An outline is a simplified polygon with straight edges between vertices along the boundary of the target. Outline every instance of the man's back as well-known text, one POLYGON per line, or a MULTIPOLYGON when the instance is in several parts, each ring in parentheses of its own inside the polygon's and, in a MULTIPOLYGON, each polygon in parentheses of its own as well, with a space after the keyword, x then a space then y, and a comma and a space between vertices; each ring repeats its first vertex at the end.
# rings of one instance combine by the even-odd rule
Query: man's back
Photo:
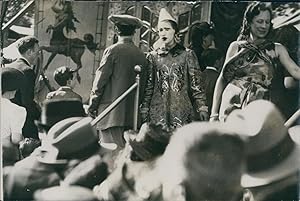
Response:
POLYGON ((14 68, 24 73, 24 77, 25 77, 23 86, 18 90, 16 92, 15 98, 11 100, 14 103, 18 105, 26 108, 27 114, 26 120, 23 128, 23 132, 24 137, 29 137, 38 138, 38 133, 37 128, 34 123, 34 119, 35 120, 39 119, 40 115, 40 110, 38 106, 34 101, 34 89, 36 76, 33 70, 29 65, 29 64, 25 59, 21 58, 17 59, 17 60, 10 64, 6 65, 6 67, 9 67, 14 68))
MULTIPOLYGON (((131 86, 135 81, 136 74, 133 68, 137 65, 140 65, 145 68, 147 67, 147 61, 145 56, 143 52, 137 47, 133 43, 131 39, 125 38, 124 41, 119 41, 118 43, 111 46, 107 48, 102 59, 99 69, 97 70, 101 77, 100 80, 106 80, 106 84, 103 87, 103 94, 101 97, 99 106, 98 113, 100 113, 108 106, 131 86)), ((100 123, 102 129, 108 128, 114 126, 133 126, 133 120, 134 92, 129 94, 125 100, 123 101, 110 113, 100 123)), ((146 72, 144 68, 142 72, 146 72)))

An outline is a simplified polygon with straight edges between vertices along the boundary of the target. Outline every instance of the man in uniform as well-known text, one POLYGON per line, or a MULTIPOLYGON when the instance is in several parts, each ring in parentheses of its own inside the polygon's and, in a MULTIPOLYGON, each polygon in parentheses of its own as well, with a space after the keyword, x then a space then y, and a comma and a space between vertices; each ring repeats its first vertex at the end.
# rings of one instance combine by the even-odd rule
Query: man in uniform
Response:
MULTIPOLYGON (((113 15, 108 18, 116 27, 118 35, 118 42, 110 46, 105 50, 99 67, 96 71, 96 75, 94 80, 90 98, 89 108, 88 111, 90 116, 94 117, 99 113, 100 113, 131 86, 135 81, 136 74, 133 68, 137 65, 142 66, 141 80, 147 80, 143 78, 145 70, 144 68, 147 66, 147 61, 144 54, 133 42, 133 36, 136 29, 142 27, 142 21, 135 17, 128 15, 113 15)), ((97 128, 100 132, 100 139, 102 143, 113 143, 117 144, 119 148, 123 148, 125 145, 125 141, 123 137, 123 132, 128 129, 132 128, 133 124, 134 102, 134 93, 130 93, 124 100, 103 119, 98 123, 97 128)), ((142 93, 144 83, 142 83, 140 88, 142 93)))

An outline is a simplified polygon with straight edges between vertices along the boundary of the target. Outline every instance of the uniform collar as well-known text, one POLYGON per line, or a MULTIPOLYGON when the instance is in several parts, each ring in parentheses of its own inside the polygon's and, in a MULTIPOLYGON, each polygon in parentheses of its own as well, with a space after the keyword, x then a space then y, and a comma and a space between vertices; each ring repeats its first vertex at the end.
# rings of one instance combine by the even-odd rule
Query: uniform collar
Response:
POLYGON ((118 39, 118 43, 133 43, 132 36, 119 36, 118 39))
POLYGON ((32 67, 32 65, 30 63, 25 57, 22 56, 18 58, 23 61, 29 66, 30 66, 31 69, 32 67))

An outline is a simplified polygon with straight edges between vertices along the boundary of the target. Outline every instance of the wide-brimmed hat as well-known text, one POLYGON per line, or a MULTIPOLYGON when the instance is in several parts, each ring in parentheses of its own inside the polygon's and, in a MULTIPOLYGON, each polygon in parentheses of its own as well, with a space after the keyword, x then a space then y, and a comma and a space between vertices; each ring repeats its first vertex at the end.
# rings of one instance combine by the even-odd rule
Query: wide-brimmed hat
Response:
POLYGON ((156 125, 152 124, 144 123, 141 127, 140 131, 138 133, 134 131, 131 130, 125 133, 125 139, 130 145, 135 155, 137 155, 140 160, 148 160, 163 153, 168 143, 171 136, 171 132, 169 132, 163 129, 161 125, 156 125))
POLYGON ((45 189, 39 190, 37 190, 34 194, 34 199, 37 201, 98 201, 97 197, 93 194, 92 190, 89 189, 84 187, 78 186, 53 186, 55 187, 50 187, 45 189))
POLYGON ((120 25, 125 25, 132 26, 136 28, 141 28, 143 25, 142 21, 138 18, 130 15, 124 14, 120 14, 122 15, 110 15, 108 18, 111 22, 117 26, 120 25))
POLYGON ((71 159, 79 159, 84 158, 93 154, 100 148, 106 149, 106 147, 103 147, 98 143, 99 139, 95 127, 92 127, 90 123, 93 119, 89 117, 72 117, 61 121, 54 125, 49 131, 46 137, 42 142, 42 146, 40 147, 41 153, 37 158, 40 162, 47 164, 65 164, 71 159))
POLYGON ((294 142, 290 136, 287 129, 284 125, 284 120, 283 116, 274 104, 265 100, 257 100, 252 102, 243 109, 233 111, 228 117, 226 121, 227 125, 234 127, 237 133, 245 138, 246 142, 247 166, 247 171, 242 177, 241 183, 243 187, 253 187, 265 185, 275 182, 297 172, 300 167, 300 145, 294 142))
POLYGON ((7 67, 5 68, 1 68, 1 87, 2 93, 9 91, 19 90, 24 83, 24 73, 14 68, 11 68, 7 67))
POLYGON ((82 102, 77 99, 71 99, 61 100, 49 99, 51 100, 46 100, 43 104, 42 108, 41 117, 40 121, 35 121, 36 125, 42 128, 49 129, 56 123, 64 119, 72 117, 82 117, 86 116, 83 106, 82 102))

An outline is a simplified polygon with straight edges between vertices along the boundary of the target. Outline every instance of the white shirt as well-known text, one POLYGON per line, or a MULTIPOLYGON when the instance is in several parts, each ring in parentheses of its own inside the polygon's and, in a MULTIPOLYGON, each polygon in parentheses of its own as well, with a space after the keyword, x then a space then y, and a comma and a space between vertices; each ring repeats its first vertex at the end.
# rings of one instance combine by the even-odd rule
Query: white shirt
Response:
POLYGON ((2 139, 6 138, 10 138, 12 134, 22 134, 22 129, 25 122, 26 116, 27 113, 25 108, 17 105, 11 102, 9 99, 1 97, 1 126, 0 124, 1 130, 1 137, 2 139))

